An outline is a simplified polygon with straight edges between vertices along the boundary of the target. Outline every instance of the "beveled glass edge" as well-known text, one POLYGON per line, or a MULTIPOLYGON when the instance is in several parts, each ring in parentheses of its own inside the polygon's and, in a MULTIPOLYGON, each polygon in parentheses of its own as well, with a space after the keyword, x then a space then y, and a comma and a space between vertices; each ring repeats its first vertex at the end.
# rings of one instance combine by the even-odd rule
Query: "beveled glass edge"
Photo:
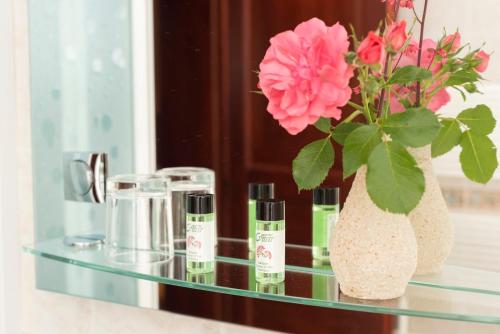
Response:
MULTIPOLYGON (((237 296, 254 298, 313 306, 363 312, 383 314, 398 316, 410 316, 439 319, 494 324, 500 324, 500 315, 498 317, 475 315, 456 314, 439 312, 430 312, 368 305, 364 304, 355 304, 344 302, 323 301, 316 299, 291 296, 282 296, 274 294, 270 294, 248 290, 189 282, 182 280, 144 274, 121 268, 113 267, 69 258, 40 251, 33 245, 25 245, 21 247, 24 251, 33 255, 53 260, 103 272, 131 277, 164 284, 212 292, 228 294, 237 296)), ((220 258, 220 261, 232 264, 254 266, 250 263, 239 263, 227 262, 220 258)), ((307 272, 299 270, 299 272, 306 273, 326 275, 321 273, 307 272)), ((286 271, 296 271, 291 268, 286 271)))
MULTIPOLYGON (((462 286, 457 285, 443 284, 431 282, 427 282, 412 278, 409 282, 410 285, 431 287, 449 290, 469 292, 492 295, 500 295, 500 290, 495 290, 462 286)), ((318 273, 328 275, 335 275, 334 270, 332 269, 324 269, 291 265, 285 265, 285 269, 298 272, 311 273, 318 273)), ((222 256, 216 256, 216 259, 229 263, 242 264, 251 264, 254 262, 248 259, 244 259, 222 256)), ((247 240, 243 239, 221 237, 219 240, 242 243, 247 243, 247 240)), ((312 249, 308 246, 295 244, 286 244, 286 248, 291 248, 312 249)), ((176 254, 185 254, 185 251, 181 250, 176 250, 176 254)))

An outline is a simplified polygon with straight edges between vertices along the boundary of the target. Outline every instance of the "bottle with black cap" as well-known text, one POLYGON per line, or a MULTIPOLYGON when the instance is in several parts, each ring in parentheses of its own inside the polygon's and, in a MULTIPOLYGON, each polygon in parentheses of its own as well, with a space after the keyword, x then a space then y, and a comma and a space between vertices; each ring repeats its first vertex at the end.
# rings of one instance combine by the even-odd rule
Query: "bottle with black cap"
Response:
POLYGON ((285 202, 281 200, 270 200, 258 200, 256 208, 256 253, 255 259, 256 281, 262 283, 278 283, 284 281, 285 275, 285 202))
POLYGON ((338 219, 339 211, 339 188, 316 188, 313 192, 312 219, 312 232, 313 236, 312 253, 314 259, 326 261, 329 259, 329 253, 328 246, 330 237, 334 227, 338 219))
POLYGON ((248 249, 253 252, 255 249, 255 238, 256 224, 255 220, 256 216, 256 200, 274 199, 274 183, 249 183, 248 186, 248 249))
POLYGON ((213 194, 201 193, 196 194, 188 194, 186 202, 186 259, 187 263, 186 267, 188 272, 195 273, 208 273, 214 270, 215 255, 214 246, 214 227, 213 194))

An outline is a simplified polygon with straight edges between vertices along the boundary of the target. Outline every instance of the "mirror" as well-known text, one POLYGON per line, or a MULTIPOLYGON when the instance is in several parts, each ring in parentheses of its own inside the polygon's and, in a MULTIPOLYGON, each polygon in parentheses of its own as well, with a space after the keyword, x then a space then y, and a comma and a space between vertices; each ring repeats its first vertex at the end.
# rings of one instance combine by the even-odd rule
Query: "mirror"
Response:
MULTIPOLYGON (((142 2, 129 0, 64 2, 52 0, 29 1, 30 30, 33 156, 36 240, 40 241, 81 233, 105 233, 105 205, 64 200, 64 184, 63 155, 68 152, 95 152, 108 154, 108 175, 151 172, 167 167, 184 166, 208 167, 216 171, 218 230, 219 237, 247 239, 247 183, 259 181, 276 183, 276 196, 287 202, 287 243, 311 246, 311 192, 298 192, 291 173, 291 162, 304 144, 320 138, 321 134, 312 126, 297 136, 288 135, 266 111, 267 99, 256 93, 258 77, 255 73, 269 44, 269 38, 312 17, 320 17, 328 24, 352 22, 358 34, 365 34, 385 16, 384 4, 374 1, 289 0, 185 1, 169 0, 142 2)), ((156 284, 37 259, 37 283, 39 288, 133 305, 164 309, 250 324, 262 324, 263 320, 220 311, 222 296, 199 296, 199 292, 156 284), (181 300, 190 298, 206 298, 203 309, 194 310, 181 300)), ((492 182, 486 186, 475 185, 462 176, 457 151, 434 161, 435 171, 450 209, 456 232, 455 246, 447 263, 500 272, 500 247, 497 239, 487 237, 500 234, 500 173, 496 173, 492 182)), ((464 103, 457 92, 442 112, 452 114, 483 101, 500 111, 499 87, 494 80, 483 88, 484 94, 464 103)), ((341 203, 346 197, 353 179, 342 180, 341 147, 336 146, 335 165, 324 184, 340 187, 341 203)), ((233 298, 230 305, 250 310, 262 303, 233 298)), ((430 19, 429 33, 439 37, 442 20, 436 16, 430 19)), ((493 141, 500 144, 500 131, 496 129, 493 141)), ((479 45, 478 36, 471 35, 470 39, 479 45)), ((492 49, 500 44, 494 36, 492 49)), ((498 66, 491 66, 493 79, 498 66)), ((84 187, 83 180, 73 186, 84 187)))

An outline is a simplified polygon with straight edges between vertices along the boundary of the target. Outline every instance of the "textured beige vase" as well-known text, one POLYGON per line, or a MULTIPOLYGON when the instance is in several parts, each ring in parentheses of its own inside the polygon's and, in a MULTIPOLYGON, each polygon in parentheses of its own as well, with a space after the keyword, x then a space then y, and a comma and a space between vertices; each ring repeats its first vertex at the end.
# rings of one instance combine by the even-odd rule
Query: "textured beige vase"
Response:
POLYGON ((409 218, 415 233, 418 249, 418 260, 416 272, 417 275, 430 274, 439 272, 444 262, 450 253, 452 247, 454 236, 454 227, 450 220, 448 208, 444 199, 436 177, 433 170, 430 146, 417 149, 410 149, 410 151, 417 161, 425 176, 426 188, 421 200, 416 208, 410 213, 409 218))
POLYGON ((330 240, 330 259, 342 292, 351 297, 366 299, 389 299, 398 297, 404 294, 407 284, 414 272, 417 264, 417 246, 414 234, 409 219, 405 215, 389 213, 378 208, 371 200, 366 190, 366 167, 364 166, 358 170, 351 190, 346 201, 333 234, 330 240))

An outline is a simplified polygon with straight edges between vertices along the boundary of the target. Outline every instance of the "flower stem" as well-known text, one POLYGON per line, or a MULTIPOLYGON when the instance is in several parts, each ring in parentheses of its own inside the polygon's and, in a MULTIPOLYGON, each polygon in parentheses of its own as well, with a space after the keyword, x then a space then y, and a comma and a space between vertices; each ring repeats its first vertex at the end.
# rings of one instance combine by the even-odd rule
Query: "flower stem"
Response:
MULTIPOLYGON (((381 115, 384 119, 388 117, 388 114, 390 105, 390 101, 391 85, 388 85, 385 89, 385 93, 383 97, 382 95, 381 101, 382 99, 381 111, 381 115), (385 96, 385 101, 384 99, 385 96)), ((392 59, 391 57, 388 61, 386 65, 389 69, 387 74, 389 78, 392 74, 392 59)))
POLYGON ((414 6, 412 6, 412 8, 414 15, 415 19, 421 24, 423 22, 419 19, 418 15, 415 10, 414 6))
MULTIPOLYGON (((382 114, 382 107, 384 104, 385 91, 386 89, 384 87, 380 93, 378 102, 377 106, 378 116, 380 117, 382 114)), ((388 51, 385 60, 384 75, 384 79, 387 80, 388 69, 391 56, 389 52, 388 51)), ((400 4, 399 0, 394 2, 394 12, 393 14, 394 16, 394 22, 395 20, 396 22, 400 4)), ((387 29, 387 23, 386 21, 386 31, 387 29)))
MULTIPOLYGON (((362 114, 362 109, 360 110, 356 110, 347 117, 342 121, 338 124, 348 123, 351 122, 354 118, 362 114)), ((364 107, 359 106, 362 108, 364 107)), ((349 102, 348 103, 349 105, 349 102)))
POLYGON ((355 109, 359 111, 362 111, 364 107, 351 101, 348 101, 347 104, 355 109))
MULTIPOLYGON (((424 5, 424 7, 422 17, 420 21, 421 25, 420 30, 419 46, 417 62, 417 67, 420 67, 421 64, 422 50, 424 31, 425 22, 427 10, 428 0, 425 0, 424 5)), ((419 107, 420 105, 420 88, 421 84, 420 81, 417 81, 416 90, 416 106, 419 107)))
POLYGON ((373 123, 373 121, 371 115, 371 111, 370 111, 368 98, 366 93, 362 91, 361 93, 362 97, 363 105, 364 105, 363 112, 366 119, 369 124, 373 123))

